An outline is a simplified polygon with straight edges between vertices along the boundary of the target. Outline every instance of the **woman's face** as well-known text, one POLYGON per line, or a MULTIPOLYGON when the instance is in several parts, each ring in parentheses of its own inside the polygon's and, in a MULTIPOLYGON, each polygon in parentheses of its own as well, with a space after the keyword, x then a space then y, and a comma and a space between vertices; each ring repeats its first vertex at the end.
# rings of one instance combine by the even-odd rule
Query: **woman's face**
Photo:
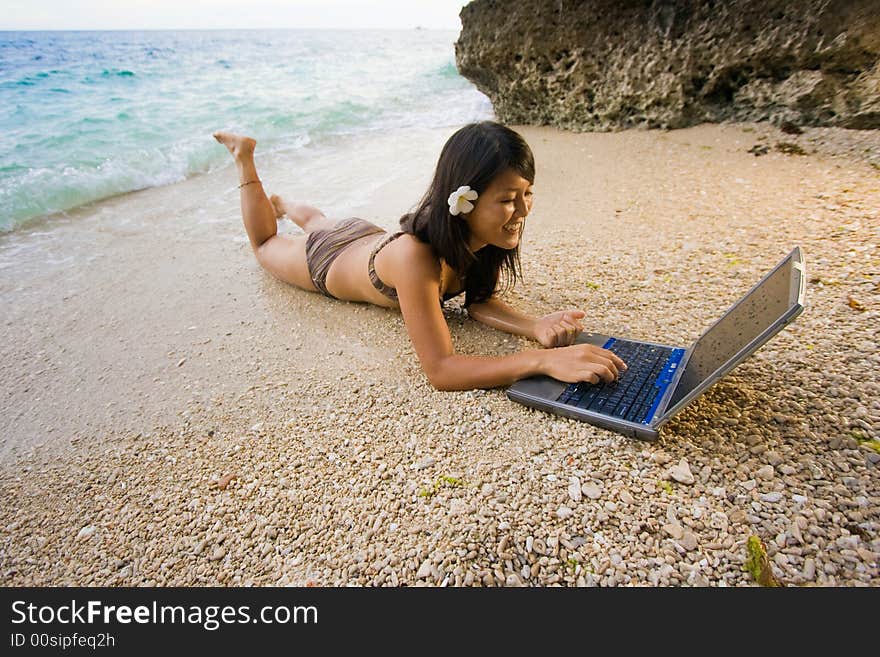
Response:
POLYGON ((468 224, 470 231, 470 249, 473 253, 489 244, 505 249, 512 249, 518 245, 524 222, 532 207, 532 184, 511 168, 496 177, 479 196, 472 211, 466 215, 461 215, 468 224))

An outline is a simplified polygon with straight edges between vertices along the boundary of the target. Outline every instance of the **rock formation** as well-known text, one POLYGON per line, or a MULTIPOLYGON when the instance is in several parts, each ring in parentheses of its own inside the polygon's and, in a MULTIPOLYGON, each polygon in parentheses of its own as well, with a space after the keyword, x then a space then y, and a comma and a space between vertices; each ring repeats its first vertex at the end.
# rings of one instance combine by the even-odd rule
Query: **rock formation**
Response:
POLYGON ((554 125, 575 130, 615 130, 634 126, 676 128, 703 122, 771 120, 775 123, 880 129, 880 0, 533 0, 525 1, 473 0, 461 10, 462 31, 455 46, 458 70, 492 100, 498 119, 510 123, 554 125))

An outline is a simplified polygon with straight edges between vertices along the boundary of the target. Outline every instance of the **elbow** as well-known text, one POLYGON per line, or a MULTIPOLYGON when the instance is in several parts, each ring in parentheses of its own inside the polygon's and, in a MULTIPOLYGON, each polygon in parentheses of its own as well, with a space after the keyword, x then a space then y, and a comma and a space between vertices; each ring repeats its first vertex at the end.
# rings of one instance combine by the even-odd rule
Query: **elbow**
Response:
POLYGON ((437 381, 429 378, 429 381, 435 390, 442 392, 448 392, 458 390, 459 388, 448 384, 444 382, 437 381))
POLYGON ((467 307, 468 316, 472 319, 481 323, 485 323, 485 305, 481 303, 473 303, 467 307))
POLYGON ((435 373, 431 374, 426 372, 428 380, 432 387, 437 391, 446 392, 457 390, 460 388, 456 386, 446 377, 435 373))
POLYGON ((449 359, 444 360, 430 365, 423 368, 429 382, 435 390, 444 392, 462 390, 461 385, 456 382, 455 377, 451 374, 454 370, 447 361, 449 359))

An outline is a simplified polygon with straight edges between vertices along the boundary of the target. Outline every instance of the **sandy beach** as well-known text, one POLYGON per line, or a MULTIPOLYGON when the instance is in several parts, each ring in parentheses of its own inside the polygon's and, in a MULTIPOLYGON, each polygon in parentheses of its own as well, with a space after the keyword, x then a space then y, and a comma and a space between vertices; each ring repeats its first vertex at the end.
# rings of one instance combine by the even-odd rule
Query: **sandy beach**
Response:
MULTIPOLYGON (((880 133, 812 128, 793 136, 767 124, 726 124, 677 130, 578 134, 547 128, 519 127, 537 157, 536 201, 521 244, 524 279, 507 300, 531 315, 580 307, 591 330, 687 346, 796 244, 804 250, 808 277, 806 310, 794 323, 671 422, 653 444, 514 404, 500 390, 435 392, 422 373, 398 312, 335 300, 278 283, 258 267, 242 230, 233 168, 97 203, 0 236, 0 283, 4 338, 0 347, 0 580, 4 585, 635 586, 755 586, 745 567, 749 536, 762 539, 774 574, 784 585, 873 586, 880 584, 880 385, 877 381, 880 299, 880 133)), ((402 145, 377 137, 353 150, 352 167, 377 171, 370 190, 350 189, 348 174, 280 153, 256 161, 268 190, 315 203, 334 216, 358 215, 391 229, 422 193, 449 130, 422 130, 402 145)), ((444 308, 455 346, 464 353, 503 354, 538 345, 471 321, 456 298, 444 308)))

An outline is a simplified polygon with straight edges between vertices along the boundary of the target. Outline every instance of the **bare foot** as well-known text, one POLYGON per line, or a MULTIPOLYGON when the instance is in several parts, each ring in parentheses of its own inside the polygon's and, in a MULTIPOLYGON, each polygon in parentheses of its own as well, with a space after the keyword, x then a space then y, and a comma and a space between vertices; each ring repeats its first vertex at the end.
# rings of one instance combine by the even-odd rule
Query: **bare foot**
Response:
POLYGON ((237 161, 243 157, 253 155, 254 150, 257 142, 252 138, 228 132, 218 131, 213 134, 213 137, 227 148, 237 161))
POLYGON ((286 214, 286 205, 284 201, 280 196, 276 194, 272 194, 269 198, 271 204, 274 210, 276 219, 282 219, 286 214))

